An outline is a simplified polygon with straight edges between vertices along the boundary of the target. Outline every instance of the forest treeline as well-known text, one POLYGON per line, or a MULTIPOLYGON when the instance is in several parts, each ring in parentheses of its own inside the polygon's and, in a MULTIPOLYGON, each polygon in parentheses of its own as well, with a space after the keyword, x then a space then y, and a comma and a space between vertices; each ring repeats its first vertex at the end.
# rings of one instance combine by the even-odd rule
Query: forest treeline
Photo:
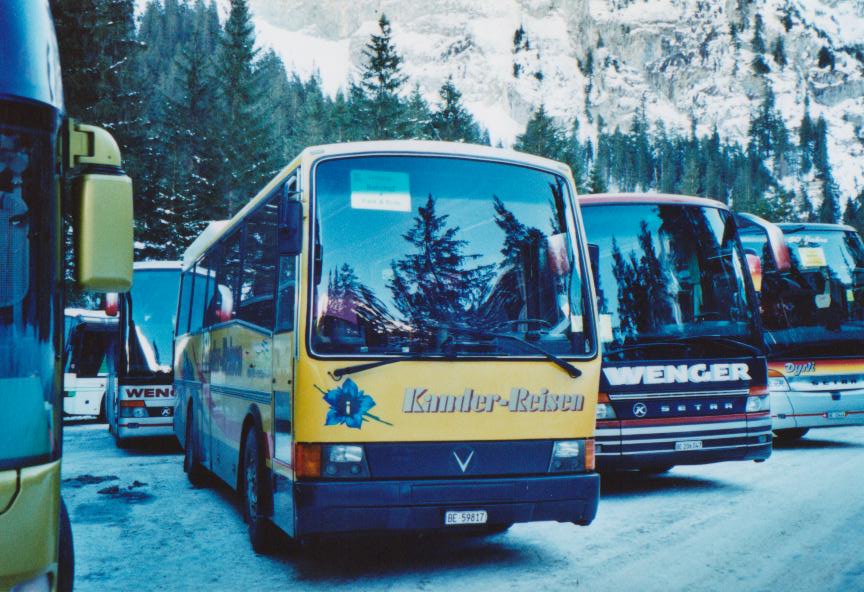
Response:
MULTIPOLYGON (((125 168, 135 183, 136 257, 140 259, 177 259, 208 221, 232 216, 271 177, 306 146, 340 141, 409 138, 489 143, 489 134, 471 117, 452 78, 445 81, 432 105, 403 71, 403 59, 392 39, 390 23, 383 14, 364 49, 361 67, 335 96, 326 95, 317 76, 302 78, 288 71, 277 53, 258 49, 248 0, 231 0, 227 19, 222 22, 212 0, 150 0, 140 17, 135 15, 135 0, 51 0, 60 44, 67 109, 73 117, 108 128, 120 142, 125 168)), ((842 197, 833 178, 827 145, 828 125, 822 117, 813 120, 807 111, 796 133, 787 129, 767 85, 761 105, 752 113, 746 146, 722 140, 716 131, 706 136, 682 135, 666 130, 662 121, 648 122, 644 105, 635 116, 629 130, 609 130, 598 117, 596 138, 584 140, 576 122, 569 126, 551 117, 543 105, 538 106, 513 148, 567 162, 572 168, 581 192, 652 190, 712 197, 777 221, 796 220, 846 221, 864 228, 864 192, 851 200, 841 217, 842 197)), ((779 59, 775 50, 760 59, 768 69, 779 59)), ((526 41, 517 29, 513 37, 514 51, 526 41)))

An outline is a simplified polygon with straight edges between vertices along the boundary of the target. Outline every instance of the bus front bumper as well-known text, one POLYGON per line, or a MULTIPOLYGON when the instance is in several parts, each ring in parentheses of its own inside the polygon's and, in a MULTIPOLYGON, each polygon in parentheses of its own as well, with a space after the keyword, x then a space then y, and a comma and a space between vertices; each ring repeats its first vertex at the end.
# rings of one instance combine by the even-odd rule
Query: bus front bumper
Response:
POLYGON ((295 536, 380 531, 409 531, 460 530, 461 526, 445 526, 445 514, 449 511, 487 511, 488 526, 537 521, 571 522, 586 526, 596 517, 600 480, 596 473, 514 478, 489 478, 446 480, 320 482, 299 482, 294 485, 296 516, 295 536))
POLYGON ((164 419, 160 418, 155 418, 131 419, 123 418, 118 426, 117 433, 118 439, 136 438, 165 437, 174 436, 174 426, 172 417, 168 417, 164 419))
POLYGON ((854 425, 864 425, 864 388, 844 391, 771 391, 772 426, 774 430, 784 429, 805 428, 834 427, 854 425))

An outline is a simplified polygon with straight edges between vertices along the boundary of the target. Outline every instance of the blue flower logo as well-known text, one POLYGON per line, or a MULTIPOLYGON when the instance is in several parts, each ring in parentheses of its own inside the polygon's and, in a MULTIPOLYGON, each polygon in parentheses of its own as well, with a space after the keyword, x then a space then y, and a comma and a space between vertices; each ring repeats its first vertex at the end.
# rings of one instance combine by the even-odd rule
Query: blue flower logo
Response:
POLYGON ((360 429, 364 421, 375 421, 392 426, 392 424, 368 412, 376 405, 373 398, 358 388, 357 384, 352 379, 347 379, 344 384, 327 392, 316 385, 317 389, 324 394, 323 399, 330 407, 326 418, 325 425, 338 425, 343 424, 350 428, 360 429))

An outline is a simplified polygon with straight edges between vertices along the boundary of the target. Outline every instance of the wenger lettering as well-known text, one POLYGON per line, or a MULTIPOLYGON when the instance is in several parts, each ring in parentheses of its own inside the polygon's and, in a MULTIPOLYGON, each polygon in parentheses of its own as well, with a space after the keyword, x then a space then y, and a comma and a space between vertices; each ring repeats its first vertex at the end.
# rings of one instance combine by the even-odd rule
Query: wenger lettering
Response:
POLYGON ((603 368, 604 373, 610 385, 617 386, 645 384, 647 385, 681 383, 726 382, 751 380, 747 363, 729 363, 705 364, 693 364, 611 367, 603 368))
POLYGON ((174 396, 174 392, 173 387, 165 387, 163 388, 126 388, 125 391, 126 396, 130 398, 154 398, 165 397, 169 398, 174 396))

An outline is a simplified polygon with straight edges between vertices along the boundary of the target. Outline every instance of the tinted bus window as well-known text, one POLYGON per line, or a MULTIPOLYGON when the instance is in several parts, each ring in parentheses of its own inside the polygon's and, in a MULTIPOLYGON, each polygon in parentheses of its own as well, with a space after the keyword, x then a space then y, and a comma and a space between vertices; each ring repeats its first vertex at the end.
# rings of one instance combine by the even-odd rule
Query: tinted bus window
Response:
POLYGON ((177 326, 176 332, 178 335, 183 334, 189 331, 190 313, 191 303, 194 296, 194 267, 193 270, 182 275, 181 288, 177 326))
POLYGON ((243 276, 240 291, 238 318, 267 329, 272 329, 274 324, 274 302, 276 275, 276 235, 278 207, 276 203, 268 203, 250 216, 246 224, 243 276))

